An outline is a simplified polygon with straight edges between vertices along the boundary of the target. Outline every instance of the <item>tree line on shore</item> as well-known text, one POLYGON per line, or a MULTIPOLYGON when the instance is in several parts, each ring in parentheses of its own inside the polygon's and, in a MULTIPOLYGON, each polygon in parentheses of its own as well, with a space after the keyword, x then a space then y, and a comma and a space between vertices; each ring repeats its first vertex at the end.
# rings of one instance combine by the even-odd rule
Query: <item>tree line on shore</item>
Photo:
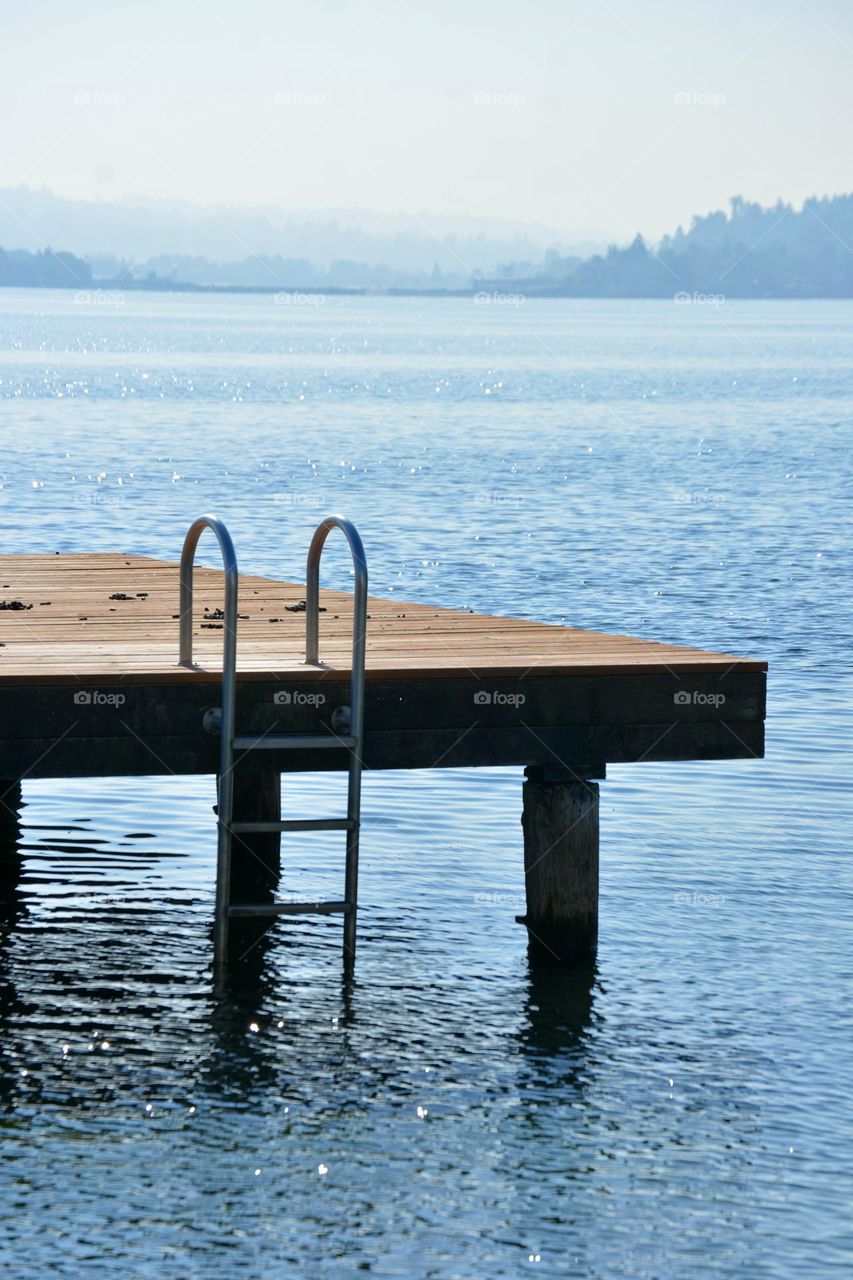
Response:
POLYGON ((806 199, 801 211, 781 202, 769 208, 734 197, 728 214, 720 210, 693 220, 687 232, 680 228, 655 246, 649 246, 639 234, 627 248, 611 246, 606 254, 598 254, 580 261, 549 254, 538 268, 510 263, 495 279, 480 284, 539 296, 618 297, 672 297, 685 292, 748 298, 853 297, 853 195, 806 199))

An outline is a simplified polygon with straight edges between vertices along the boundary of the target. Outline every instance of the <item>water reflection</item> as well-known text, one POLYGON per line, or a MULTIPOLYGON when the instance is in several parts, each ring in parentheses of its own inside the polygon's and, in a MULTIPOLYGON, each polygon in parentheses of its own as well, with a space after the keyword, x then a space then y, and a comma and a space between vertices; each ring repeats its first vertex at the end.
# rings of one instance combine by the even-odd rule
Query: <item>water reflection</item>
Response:
POLYGON ((532 949, 528 955, 527 989, 524 1005, 524 1018, 518 1034, 527 1065, 521 1088, 536 1089, 555 1086, 580 1088, 588 1041, 593 1019, 598 970, 594 963, 573 970, 542 958, 538 951, 532 949))
MULTIPOLYGON (((20 784, 0 783, 0 1044, 7 1043, 7 1029, 10 1016, 21 1011, 23 1006, 12 978, 7 944, 9 935, 17 922, 25 913, 20 887, 23 863, 20 846, 21 838, 20 807, 22 802, 20 784)), ((5 1054, 0 1054, 0 1109, 6 1112, 13 1110, 18 1076, 5 1054)))

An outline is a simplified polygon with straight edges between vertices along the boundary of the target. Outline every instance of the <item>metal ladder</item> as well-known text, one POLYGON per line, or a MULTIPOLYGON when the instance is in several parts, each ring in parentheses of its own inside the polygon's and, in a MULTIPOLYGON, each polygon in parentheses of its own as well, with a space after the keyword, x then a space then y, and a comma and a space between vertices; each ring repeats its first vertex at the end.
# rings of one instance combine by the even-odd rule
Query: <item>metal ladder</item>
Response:
POLYGON ((222 555, 225 575, 222 688, 222 706, 218 715, 206 715, 206 726, 220 732, 217 867, 214 930, 214 964, 220 971, 227 962, 229 919, 236 917, 257 917, 302 914, 344 914, 344 959, 351 963, 355 956, 364 706, 364 680, 367 610, 367 565, 362 541, 352 522, 334 514, 320 522, 309 545, 306 570, 306 664, 319 666, 319 567, 323 548, 331 529, 340 528, 348 542, 353 560, 355 583, 349 723, 344 733, 240 735, 236 734, 236 662, 238 606, 238 567, 233 542, 225 524, 213 515, 203 515, 192 523, 184 541, 180 569, 180 621, 179 662, 192 668, 193 568, 196 548, 203 530, 210 529, 217 538, 222 555), (334 901, 297 903, 233 904, 229 895, 233 836, 245 833, 343 830, 347 833, 344 899, 334 901), (345 818, 239 822, 233 821, 235 751, 343 749, 349 750, 347 814, 345 818))

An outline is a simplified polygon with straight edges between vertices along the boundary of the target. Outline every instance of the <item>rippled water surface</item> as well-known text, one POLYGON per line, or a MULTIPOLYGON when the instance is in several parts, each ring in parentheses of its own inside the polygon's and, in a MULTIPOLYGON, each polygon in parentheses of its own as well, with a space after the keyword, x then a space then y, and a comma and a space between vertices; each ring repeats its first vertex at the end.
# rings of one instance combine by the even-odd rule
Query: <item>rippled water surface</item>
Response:
MULTIPOLYGON (((612 766, 602 787, 601 945, 595 973, 563 976, 530 966, 524 934, 520 770, 369 774, 365 780, 359 961, 353 986, 341 982, 339 921, 280 923, 231 997, 215 1001, 209 971, 215 833, 210 778, 25 781, 18 865, 6 850, 0 960, 1 1274, 13 1277, 508 1277, 842 1277, 853 1273, 851 1052, 850 515, 853 304, 531 301, 515 308, 461 300, 363 299, 277 307, 271 298, 144 295, 76 302, 74 293, 1 290, 0 295, 0 475, 4 551, 120 550, 176 558, 189 519, 212 508, 229 522, 245 569, 299 578, 311 529, 326 508, 346 511, 363 531, 376 593, 703 645, 770 660, 767 759, 612 766)), ((337 893, 342 872, 339 841, 315 835, 285 843, 286 890, 337 893)), ((290 811, 332 811, 342 780, 287 779, 290 811)), ((344 556, 329 547, 329 581, 347 582, 344 556)))

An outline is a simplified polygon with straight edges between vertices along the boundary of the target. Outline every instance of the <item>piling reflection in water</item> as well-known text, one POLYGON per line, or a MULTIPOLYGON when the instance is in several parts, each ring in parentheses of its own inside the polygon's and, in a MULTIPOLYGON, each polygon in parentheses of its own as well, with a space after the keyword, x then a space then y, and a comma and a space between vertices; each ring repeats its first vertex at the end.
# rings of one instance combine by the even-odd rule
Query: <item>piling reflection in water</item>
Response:
MULTIPOLYGON (((531 948, 528 957, 528 983, 524 1009, 525 1021, 518 1036, 533 1072, 539 1059, 549 1066, 560 1063, 560 1077, 565 1083, 575 1084, 577 1068, 582 1062, 592 1020, 598 972, 593 963, 573 970, 544 960, 538 948, 531 948)), ((549 1071, 549 1078, 553 1080, 553 1072, 549 1071)))
MULTIPOLYGON (((20 885, 23 864, 20 849, 20 823, 21 789, 19 783, 0 782, 0 1044, 6 1044, 8 1023, 11 1016, 23 1010, 11 975, 7 949, 8 936, 25 911, 20 885)), ((5 1054, 0 1053, 0 1110, 7 1112, 14 1110, 13 1100, 17 1078, 5 1054)))

